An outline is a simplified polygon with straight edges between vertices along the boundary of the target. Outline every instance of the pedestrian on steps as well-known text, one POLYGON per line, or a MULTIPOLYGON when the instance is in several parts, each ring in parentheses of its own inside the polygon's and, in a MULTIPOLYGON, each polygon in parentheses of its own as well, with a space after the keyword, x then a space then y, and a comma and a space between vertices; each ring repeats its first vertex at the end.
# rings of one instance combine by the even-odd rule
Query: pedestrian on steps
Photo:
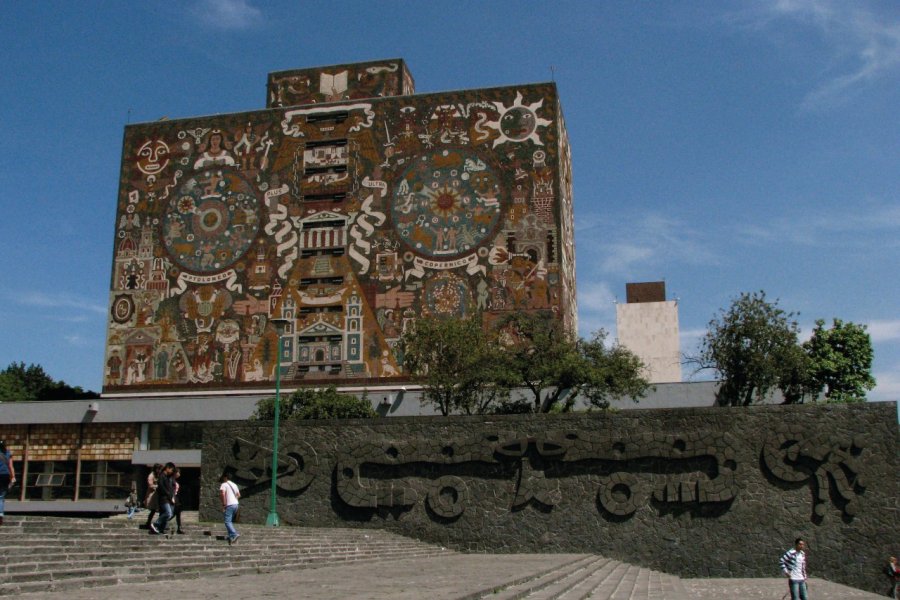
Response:
POLYGON ((131 520, 136 511, 139 509, 138 502, 138 496, 136 482, 132 480, 131 485, 131 489, 129 494, 125 501, 124 505, 126 508, 126 514, 128 519, 131 520))
POLYGON ((174 514, 176 522, 176 533, 181 535, 185 533, 182 527, 182 522, 181 518, 182 512, 182 500, 179 493, 181 487, 179 483, 180 473, 180 469, 176 468, 174 472, 174 487, 175 491, 174 502, 174 514))
POLYGON ((158 510, 158 499, 156 493, 158 485, 158 480, 162 469, 162 465, 157 463, 150 472, 147 477, 147 490, 144 502, 144 506, 148 509, 148 514, 146 524, 142 527, 149 530, 154 516, 158 510))
POLYGON ((224 516, 224 521, 229 545, 233 545, 237 540, 240 535, 234 527, 233 522, 239 508, 240 491, 237 485, 230 481, 229 473, 223 473, 221 478, 220 493, 220 498, 222 503, 224 516))
POLYGON ((5 497, 9 489, 15 484, 16 480, 12 456, 4 441, 0 440, 0 525, 3 525, 3 520, 5 505, 5 497))
POLYGON ((159 516, 156 521, 150 524, 149 534, 165 534, 167 525, 173 516, 174 510, 175 484, 173 475, 176 467, 173 462, 167 462, 160 475, 156 491, 157 500, 159 505, 159 516))

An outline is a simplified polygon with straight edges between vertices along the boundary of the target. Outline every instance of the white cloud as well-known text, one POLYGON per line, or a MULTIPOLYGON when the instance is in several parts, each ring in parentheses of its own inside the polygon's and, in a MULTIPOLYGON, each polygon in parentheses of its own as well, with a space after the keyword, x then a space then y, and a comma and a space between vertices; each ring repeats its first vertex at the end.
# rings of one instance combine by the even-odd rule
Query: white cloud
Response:
POLYGON ((82 336, 75 334, 71 335, 65 335, 64 338, 70 345, 81 348, 92 346, 94 342, 94 340, 87 339, 82 336))
POLYGON ((867 323, 867 330, 871 337, 873 342, 878 342, 895 341, 900 340, 900 320, 872 320, 867 323))
POLYGON ((207 26, 219 29, 232 30, 248 29, 262 22, 263 14, 261 10, 253 6, 246 0, 201 0, 194 7, 192 12, 199 21, 207 26))
MULTIPOLYGON (((599 260, 599 267, 601 271, 627 277, 638 270, 660 266, 665 261, 672 261, 694 265, 704 265, 709 266, 719 264, 718 255, 709 248, 701 233, 686 223, 660 213, 649 213, 636 217, 624 216, 621 222, 627 222, 629 226, 604 232, 592 246, 599 260)), ((584 227, 582 236, 590 236, 589 227, 584 227)))
POLYGON ((707 328, 696 328, 694 329, 680 330, 679 333, 680 342, 683 348, 686 345, 696 345, 702 337, 703 338, 707 333, 707 328))
POLYGON ((615 302, 616 298, 608 283, 600 281, 579 285, 577 290, 579 322, 579 336, 588 337, 595 331, 603 328, 613 336, 615 332, 615 302))
POLYGON ((884 233, 893 235, 900 227, 900 206, 871 202, 847 202, 842 205, 855 207, 847 212, 833 211, 811 215, 807 213, 793 217, 783 217, 764 224, 749 224, 740 226, 738 233, 744 240, 752 243, 767 244, 773 242, 798 244, 806 246, 831 243, 845 247, 849 244, 867 244, 875 241, 883 247, 884 241, 877 235, 884 233))
POLYGON ((18 293, 8 292, 4 294, 6 298, 20 305, 44 308, 67 309, 75 309, 100 314, 106 314, 107 310, 107 306, 96 303, 77 296, 65 293, 56 293, 52 294, 36 291, 18 293))
POLYGON ((893 369, 888 371, 872 373, 876 381, 876 388, 867 394, 868 400, 884 401, 893 400, 900 401, 900 364, 893 369))
POLYGON ((859 2, 847 2, 843 0, 773 0, 759 9, 752 9, 733 16, 735 21, 747 23, 760 30, 767 29, 778 23, 789 22, 811 30, 823 39, 831 51, 821 58, 828 62, 822 66, 822 75, 804 99, 803 107, 811 110, 845 103, 856 93, 874 82, 897 75, 900 70, 900 21, 886 10, 877 12, 869 5, 859 2))

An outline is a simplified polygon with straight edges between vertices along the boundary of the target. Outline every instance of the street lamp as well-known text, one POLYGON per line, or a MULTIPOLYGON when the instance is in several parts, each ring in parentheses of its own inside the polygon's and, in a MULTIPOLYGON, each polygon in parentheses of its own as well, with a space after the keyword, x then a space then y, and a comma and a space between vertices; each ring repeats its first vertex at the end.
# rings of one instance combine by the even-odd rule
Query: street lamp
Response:
POLYGON ((276 509, 276 486, 278 471, 278 448, 280 413, 280 377, 283 348, 282 337, 285 327, 289 323, 288 319, 281 317, 269 319, 271 323, 275 326, 277 334, 278 357, 276 363, 275 380, 276 390, 274 406, 273 443, 271 472, 270 507, 265 526, 276 527, 281 524, 276 509))

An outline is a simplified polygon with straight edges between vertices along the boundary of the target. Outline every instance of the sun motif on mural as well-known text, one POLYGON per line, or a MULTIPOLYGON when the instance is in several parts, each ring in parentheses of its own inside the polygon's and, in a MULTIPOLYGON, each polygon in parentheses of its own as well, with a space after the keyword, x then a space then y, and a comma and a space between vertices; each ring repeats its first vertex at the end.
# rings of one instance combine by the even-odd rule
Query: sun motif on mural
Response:
POLYGON ((521 93, 517 92, 515 100, 511 106, 507 106, 502 102, 493 102, 500 115, 499 120, 485 123, 486 126, 495 129, 499 135, 494 141, 493 147, 508 142, 520 143, 529 140, 536 145, 544 145, 538 134, 538 128, 551 125, 552 121, 538 117, 537 112, 543 104, 543 98, 531 104, 525 104, 521 93))
POLYGON ((458 208, 459 198, 459 194, 448 185, 445 185, 435 190, 425 188, 422 193, 431 200, 431 211, 439 215, 444 218, 451 216, 458 208))

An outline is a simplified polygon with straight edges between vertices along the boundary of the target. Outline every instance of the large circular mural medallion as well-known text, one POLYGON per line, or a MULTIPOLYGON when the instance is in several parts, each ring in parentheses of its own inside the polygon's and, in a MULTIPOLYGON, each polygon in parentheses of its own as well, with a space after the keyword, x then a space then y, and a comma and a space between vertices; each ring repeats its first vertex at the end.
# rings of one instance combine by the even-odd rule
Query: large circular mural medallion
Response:
POLYGON ((163 237, 165 247, 176 262, 189 271, 207 273, 221 270, 232 265, 246 252, 258 232, 259 224, 259 202, 249 183, 234 173, 219 174, 205 173, 188 179, 169 203, 164 219, 163 237))
POLYGON ((452 258, 472 251, 491 235, 500 217, 502 204, 500 181, 493 169, 473 151, 466 149, 442 149, 416 157, 400 176, 394 190, 392 212, 393 227, 405 243, 417 253, 434 258, 452 258))

